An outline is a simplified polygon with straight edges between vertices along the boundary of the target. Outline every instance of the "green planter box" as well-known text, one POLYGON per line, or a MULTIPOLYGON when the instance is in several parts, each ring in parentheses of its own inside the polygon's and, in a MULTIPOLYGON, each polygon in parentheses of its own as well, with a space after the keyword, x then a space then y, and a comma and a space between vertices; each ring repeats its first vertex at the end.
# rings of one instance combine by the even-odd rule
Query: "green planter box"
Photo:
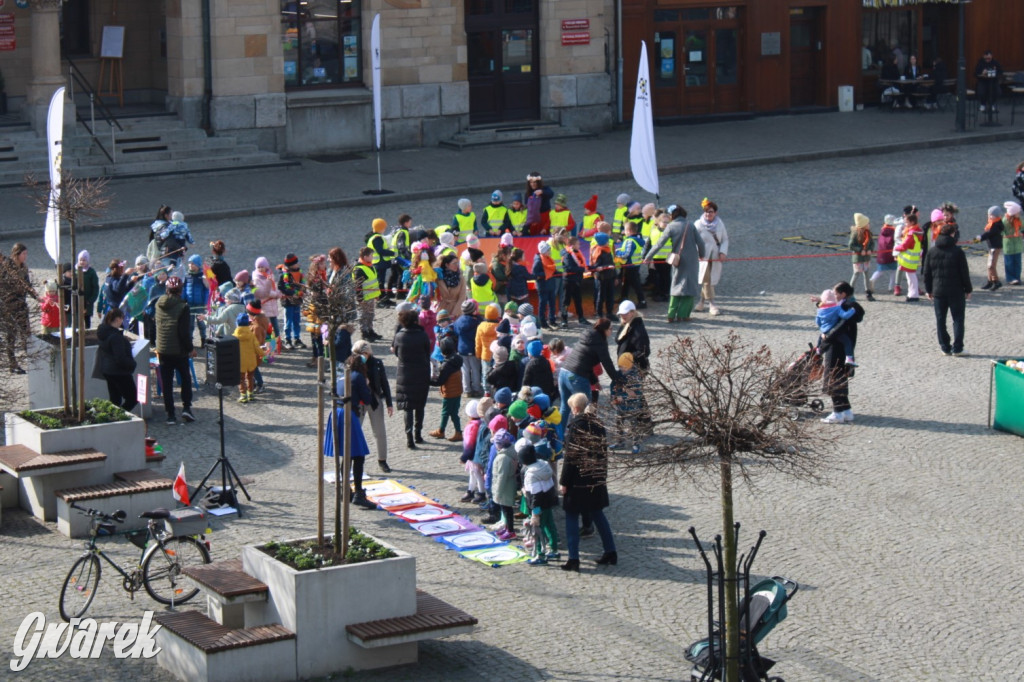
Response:
POLYGON ((1024 436, 1024 373, 1006 365, 1007 359, 993 360, 991 379, 990 410, 990 426, 995 429, 1008 432, 1020 436, 1024 436))

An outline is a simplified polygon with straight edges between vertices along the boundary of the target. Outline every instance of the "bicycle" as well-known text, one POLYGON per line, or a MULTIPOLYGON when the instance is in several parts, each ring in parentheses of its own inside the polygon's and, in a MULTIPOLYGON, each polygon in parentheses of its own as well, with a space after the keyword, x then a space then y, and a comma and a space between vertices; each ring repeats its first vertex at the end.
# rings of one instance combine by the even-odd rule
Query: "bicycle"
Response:
POLYGON ((182 575, 183 568, 210 563, 209 543, 190 535, 175 535, 161 528, 160 520, 169 518, 170 511, 160 508, 140 514, 140 518, 148 519, 147 528, 124 533, 131 542, 142 550, 138 563, 133 569, 126 570, 109 558, 96 544, 98 538, 113 536, 116 531, 116 524, 123 523, 128 514, 119 509, 112 514, 71 504, 71 508, 91 517, 89 541, 85 545, 85 552, 73 565, 65 580, 61 591, 59 607, 62 620, 69 622, 73 618, 81 618, 93 601, 101 576, 101 557, 123 577, 122 587, 134 599, 135 592, 142 588, 157 602, 173 607, 186 602, 195 597, 199 590, 190 579, 182 575))

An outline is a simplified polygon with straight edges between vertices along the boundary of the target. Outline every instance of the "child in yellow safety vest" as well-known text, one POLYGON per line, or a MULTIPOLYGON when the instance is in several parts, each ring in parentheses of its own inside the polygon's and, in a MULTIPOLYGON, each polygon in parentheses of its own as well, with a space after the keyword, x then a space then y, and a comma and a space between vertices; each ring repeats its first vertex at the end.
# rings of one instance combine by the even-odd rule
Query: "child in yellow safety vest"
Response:
POLYGON ((584 214, 582 223, 578 235, 585 239, 591 238, 596 232, 596 224, 604 220, 603 215, 597 212, 598 196, 593 194, 584 204, 584 214))
POLYGON ((497 297, 494 291, 494 282, 488 270, 487 264, 482 261, 473 264, 472 270, 472 277, 470 281, 470 288, 471 298, 477 302, 479 308, 482 308, 492 303, 497 303, 497 297))
POLYGON ((356 292, 355 292, 359 310, 359 321, 362 338, 372 343, 384 337, 374 332, 373 325, 377 300, 380 296, 380 282, 373 260, 374 250, 369 247, 363 247, 359 252, 360 257, 352 272, 352 277, 355 283, 356 292))
POLYGON ((907 301, 911 302, 919 300, 918 272, 923 248, 923 233, 917 222, 917 218, 914 214, 906 217, 906 227, 904 231, 904 240, 893 248, 897 255, 897 261, 900 271, 905 273, 908 281, 907 301))
MULTIPOLYGON (((629 206, 633 203, 630 195, 621 192, 616 199, 616 208, 613 215, 613 219, 611 226, 613 239, 617 241, 621 239, 622 231, 622 225, 625 220, 629 210, 629 206)), ((585 239, 590 237, 584 235, 585 239)))
POLYGON ((490 204, 484 207, 480 220, 480 225, 485 234, 492 236, 498 236, 512 229, 512 225, 509 215, 509 210, 503 203, 503 195, 501 191, 496 189, 491 196, 490 204))
POLYGON ((455 237, 457 245, 463 243, 470 234, 476 234, 476 215, 473 211, 472 202, 467 198, 460 198, 457 203, 460 212, 455 214, 451 222, 451 230, 455 237))
POLYGON ((527 209, 523 201, 523 197, 522 193, 517 192, 513 194, 512 202, 509 207, 508 214, 512 232, 517 236, 522 236, 526 227, 527 221, 527 209))
POLYGON ((568 200, 566 194, 560 193, 555 196, 554 203, 554 207, 549 214, 549 233, 554 234, 557 228, 562 228, 570 234, 576 235, 576 223, 574 218, 568 208, 568 200))

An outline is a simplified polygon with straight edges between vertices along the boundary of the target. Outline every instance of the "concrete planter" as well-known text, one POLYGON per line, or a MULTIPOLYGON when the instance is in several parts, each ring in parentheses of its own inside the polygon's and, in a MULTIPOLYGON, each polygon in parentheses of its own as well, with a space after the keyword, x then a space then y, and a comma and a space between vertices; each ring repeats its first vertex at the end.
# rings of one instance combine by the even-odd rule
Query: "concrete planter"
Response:
POLYGON ((268 602, 246 604, 245 621, 248 626, 277 622, 296 634, 296 668, 293 679, 304 679, 352 669, 359 670, 393 666, 414 662, 417 658, 417 642, 377 648, 365 649, 349 641, 345 628, 350 624, 409 615, 416 613, 416 566, 414 556, 373 538, 396 553, 394 558, 306 571, 298 571, 266 554, 253 544, 243 548, 243 565, 245 572, 269 586, 268 602))
MULTIPOLYGON (((29 408, 34 410, 44 408, 49 405, 58 404, 62 402, 60 356, 58 348, 33 336, 29 342, 33 345, 32 356, 36 359, 29 365, 27 374, 28 386, 29 408)), ((85 400, 96 398, 108 399, 109 395, 106 381, 102 378, 96 379, 91 376, 98 347, 94 345, 86 345, 84 352, 85 382, 85 400)), ((150 343, 129 333, 128 337, 133 343, 133 351, 137 364, 133 380, 138 386, 138 375, 150 376, 149 366, 150 343)), ((135 409, 144 418, 151 416, 152 410, 153 382, 148 380, 146 400, 135 409)), ((71 362, 69 350, 66 362, 70 372, 71 362)))
POLYGON ((18 479, 20 506, 44 521, 56 521, 56 499, 53 493, 57 490, 111 482, 115 473, 145 468, 145 421, 134 416, 127 421, 45 430, 12 413, 5 414, 5 443, 22 445, 40 454, 51 454, 76 450, 93 449, 106 454, 106 461, 64 470, 42 470, 39 474, 18 479))

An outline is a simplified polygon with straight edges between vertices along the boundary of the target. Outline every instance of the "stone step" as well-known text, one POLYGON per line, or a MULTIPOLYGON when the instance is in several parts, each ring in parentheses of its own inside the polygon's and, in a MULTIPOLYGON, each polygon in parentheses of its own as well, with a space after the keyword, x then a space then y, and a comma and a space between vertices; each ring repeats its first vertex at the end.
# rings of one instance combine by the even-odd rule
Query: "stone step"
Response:
POLYGON ((440 146, 458 149, 486 146, 515 144, 522 145, 540 144, 552 141, 596 137, 595 133, 585 132, 573 127, 559 125, 558 123, 546 121, 528 121, 482 126, 472 126, 449 139, 440 141, 440 146))

